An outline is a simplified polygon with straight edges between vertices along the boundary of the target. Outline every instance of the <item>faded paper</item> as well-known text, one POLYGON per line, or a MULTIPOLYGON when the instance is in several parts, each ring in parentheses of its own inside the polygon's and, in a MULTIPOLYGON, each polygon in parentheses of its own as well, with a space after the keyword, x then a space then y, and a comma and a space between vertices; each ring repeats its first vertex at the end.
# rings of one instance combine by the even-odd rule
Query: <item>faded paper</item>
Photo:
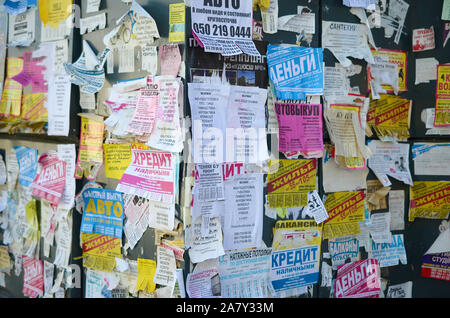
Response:
POLYGON ((372 247, 368 257, 377 259, 379 263, 380 268, 384 267, 395 266, 401 262, 401 264, 406 265, 407 263, 407 258, 405 249, 404 242, 403 234, 392 235, 392 243, 375 243, 375 241, 372 241, 372 247))
POLYGON ((414 162, 414 175, 439 175, 441 176, 450 175, 450 168, 449 164, 450 156, 450 143, 414 143, 412 146, 412 158, 414 162))
POLYGON ((338 22, 322 21, 322 27, 323 31, 322 36, 322 46, 330 50, 334 55, 343 67, 347 67, 352 64, 348 57, 352 57, 365 60, 369 63, 374 63, 374 59, 369 47, 368 40, 367 30, 365 25, 361 24, 338 22))
POLYGON ((437 80, 437 66, 439 62, 436 58, 432 57, 428 58, 417 58, 416 61, 416 67, 415 72, 416 74, 415 85, 417 85, 421 83, 429 83, 430 81, 437 80))

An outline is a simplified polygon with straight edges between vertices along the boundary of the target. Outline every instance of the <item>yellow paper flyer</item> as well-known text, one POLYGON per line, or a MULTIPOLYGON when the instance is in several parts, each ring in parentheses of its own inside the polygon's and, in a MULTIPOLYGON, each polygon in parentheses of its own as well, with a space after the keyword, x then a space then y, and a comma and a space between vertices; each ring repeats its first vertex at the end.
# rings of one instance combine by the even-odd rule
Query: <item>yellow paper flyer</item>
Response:
POLYGON ((370 116, 368 116, 368 124, 376 133, 380 138, 387 137, 392 137, 398 140, 405 140, 410 137, 409 131, 412 106, 412 101, 400 97, 384 94, 380 94, 380 99, 376 100, 371 99, 369 109, 370 116))
POLYGON ((185 6, 184 1, 180 3, 172 4, 169 5, 169 42, 183 42, 185 39, 185 6))
MULTIPOLYGON (((375 56, 388 56, 388 62, 390 63, 397 64, 398 68, 398 74, 399 92, 407 91, 407 87, 406 83, 407 77, 407 55, 405 51, 384 49, 379 48, 378 50, 372 49, 372 54, 375 58, 375 56)), ((387 90, 388 93, 393 93, 394 91, 392 85, 382 85, 382 88, 387 90)), ((370 86, 368 82, 368 87, 370 91, 370 86)))
POLYGON ((153 281, 154 276, 156 271, 156 261, 154 260, 138 258, 137 260, 138 270, 138 277, 136 285, 137 290, 143 291, 151 293, 156 289, 156 285, 153 281))
POLYGON ((23 66, 23 59, 11 57, 7 59, 6 79, 4 83, 4 87, 1 101, 0 106, 0 115, 5 116, 3 117, 16 116, 14 117, 20 116, 21 111, 22 93, 22 85, 11 78, 22 72, 23 66))
POLYGON ((278 160, 269 160, 269 173, 267 179, 267 191, 269 204, 270 208, 307 206, 307 193, 316 189, 316 159, 282 159, 278 160))
POLYGON ((25 212, 27 223, 28 226, 23 235, 27 240, 36 241, 36 243, 39 239, 39 227, 37 215, 36 202, 35 200, 30 200, 25 206, 25 212))
POLYGON ((46 98, 44 93, 33 93, 31 94, 24 94, 22 104, 22 116, 23 120, 27 121, 36 122, 48 122, 48 113, 47 109, 44 104, 45 104, 46 98))
POLYGON ((447 219, 450 211, 450 182, 428 181, 415 181, 414 186, 410 187, 410 204, 408 220, 411 222, 417 217, 435 219, 447 219))
POLYGON ((81 123, 80 142, 77 162, 76 165, 75 178, 79 179, 83 177, 83 175, 89 180, 94 180, 96 177, 103 162, 103 147, 104 123, 92 119, 87 117, 81 117, 81 123))
POLYGON ((285 220, 281 221, 276 221, 274 229, 274 237, 272 245, 272 248, 277 251, 279 250, 290 249, 305 246, 316 245, 320 246, 322 237, 322 224, 318 225, 314 220, 285 220))
POLYGON ((434 126, 450 126, 450 65, 438 65, 437 68, 436 98, 435 105, 435 117, 434 126))
POLYGON ((128 167, 131 162, 131 146, 128 144, 103 144, 104 155, 105 165, 105 176, 108 178, 116 179, 120 180, 124 172, 128 167))
POLYGON ((121 240, 118 238, 97 234, 85 233, 81 233, 81 240, 82 244, 83 256, 85 258, 84 265, 85 266, 92 269, 106 271, 112 271, 115 266, 115 257, 121 257, 121 240))
POLYGON ((57 28, 62 21, 69 17, 72 13, 72 0, 47 0, 43 1, 39 1, 39 8, 40 18, 45 27, 48 25, 52 27, 57 28))
POLYGON ((8 246, 0 246, 0 272, 5 272, 10 270, 12 266, 8 250, 8 246))
POLYGON ((333 238, 343 236, 361 234, 359 222, 365 220, 364 197, 364 191, 355 191, 353 192, 337 192, 329 194, 325 200, 324 205, 329 215, 329 217, 324 223, 323 235, 325 239, 333 238))

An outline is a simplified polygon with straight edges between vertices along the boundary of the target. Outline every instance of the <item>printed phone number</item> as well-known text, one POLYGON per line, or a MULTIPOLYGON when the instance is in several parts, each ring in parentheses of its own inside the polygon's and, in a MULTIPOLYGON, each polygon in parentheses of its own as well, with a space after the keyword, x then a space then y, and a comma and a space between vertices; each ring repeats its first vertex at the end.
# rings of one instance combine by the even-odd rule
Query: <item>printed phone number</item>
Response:
POLYGON ((214 24, 210 25, 205 23, 193 23, 193 28, 195 33, 203 35, 223 36, 225 37, 230 36, 232 37, 251 38, 251 28, 249 27, 232 26, 222 25, 218 25, 214 24))

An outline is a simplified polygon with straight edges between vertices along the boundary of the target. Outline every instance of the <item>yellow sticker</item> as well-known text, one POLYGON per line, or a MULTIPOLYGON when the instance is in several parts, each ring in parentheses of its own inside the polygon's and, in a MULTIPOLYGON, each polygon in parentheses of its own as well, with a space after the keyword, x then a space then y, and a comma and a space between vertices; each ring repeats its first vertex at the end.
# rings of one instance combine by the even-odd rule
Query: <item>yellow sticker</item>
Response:
POLYGON ((39 8, 40 18, 45 27, 48 25, 55 28, 58 28, 60 23, 69 17, 72 13, 72 0, 47 0, 43 1, 39 1, 39 8))
POLYGON ((450 126, 450 65, 437 65, 437 81, 436 88, 435 111, 435 117, 434 126, 450 126))
POLYGON ((156 271, 156 261, 154 260, 138 258, 137 260, 138 272, 138 276, 136 285, 136 289, 142 291, 151 293, 156 289, 156 285, 153 281, 154 276, 156 271))
POLYGON ((307 193, 316 189, 316 159, 282 159, 278 160, 269 160, 269 173, 267 179, 267 190, 269 207, 272 208, 307 206, 307 193))
POLYGON ((450 208, 450 182, 426 181, 415 181, 413 186, 410 189, 410 204, 408 220, 412 223, 416 217, 434 219, 448 219, 450 208))
POLYGON ((319 245, 320 248, 322 237, 322 224, 318 225, 314 220, 285 220, 281 221, 277 221, 273 230, 274 232, 274 237, 272 247, 275 251, 313 245, 319 245))
POLYGON ((108 178, 116 179, 120 180, 123 174, 128 167, 131 162, 132 155, 131 154, 131 146, 128 144, 103 144, 104 155, 105 171, 105 176, 108 178))
POLYGON ((364 191, 356 191, 352 192, 337 192, 329 194, 325 200, 324 205, 329 215, 329 217, 324 223, 323 235, 325 239, 333 238, 348 235, 355 235, 361 233, 359 225, 359 222, 365 220, 364 191))
POLYGON ((169 7, 169 42, 184 42, 185 38, 185 6, 184 1, 180 3, 170 4, 169 7))

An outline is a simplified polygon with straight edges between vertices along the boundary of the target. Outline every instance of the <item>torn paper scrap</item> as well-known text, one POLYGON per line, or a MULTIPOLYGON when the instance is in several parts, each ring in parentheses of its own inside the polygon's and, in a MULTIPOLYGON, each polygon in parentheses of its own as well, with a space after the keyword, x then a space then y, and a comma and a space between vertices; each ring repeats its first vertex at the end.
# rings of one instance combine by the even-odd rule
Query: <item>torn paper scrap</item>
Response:
POLYGON ((345 236, 341 237, 335 238, 328 240, 328 250, 330 254, 331 258, 332 264, 333 269, 336 270, 338 266, 345 264, 349 259, 351 263, 352 262, 359 260, 360 255, 359 250, 360 245, 358 239, 354 236, 345 236))
POLYGON ((386 197, 391 187, 384 187, 379 180, 367 180, 367 208, 369 211, 385 209, 387 208, 386 201, 386 197))
POLYGON ((416 74, 415 85, 417 85, 421 83, 429 83, 430 81, 437 80, 437 65, 439 65, 439 61, 436 58, 433 57, 429 58, 417 58, 416 61, 416 67, 415 72, 416 74))
POLYGON ((270 0, 270 7, 266 9, 261 9, 261 13, 263 28, 263 32, 267 34, 275 34, 278 30, 278 0, 270 0))
POLYGON ((414 162, 414 175, 442 175, 450 175, 450 167, 448 163, 450 159, 450 143, 414 143, 412 146, 412 158, 414 162))
MULTIPOLYGON (((369 67, 372 71, 372 68, 385 77, 387 73, 388 74, 393 73, 393 65, 397 65, 397 72, 390 77, 395 77, 395 81, 393 78, 391 84, 386 83, 382 83, 381 88, 385 90, 389 93, 395 93, 396 89, 399 93, 407 91, 407 55, 406 51, 379 48, 377 49, 372 49, 371 51, 374 57, 375 62, 374 65, 369 65, 369 67)), ((370 82, 371 78, 370 79, 368 75, 368 83, 370 82)))
POLYGON ((368 144, 369 147, 374 153, 370 159, 368 164, 370 169, 373 171, 382 184, 386 187, 391 185, 388 176, 390 176, 406 184, 411 185, 413 184, 411 174, 409 168, 409 144, 405 143, 394 143, 371 140, 368 144))
POLYGON ((95 30, 101 30, 105 28, 106 26, 106 12, 102 12, 104 13, 83 18, 81 18, 79 22, 80 24, 80 34, 83 35, 83 34, 92 32, 95 30))
POLYGON ((371 213, 369 229, 372 240, 376 243, 392 243, 393 238, 390 230, 390 217, 391 217, 389 212, 384 212, 382 213, 371 213))
POLYGON ((389 213, 391 214, 390 231, 400 230, 404 230, 405 227, 404 214, 405 195, 404 190, 390 190, 389 193, 389 213))
POLYGON ((406 250, 405 250, 403 234, 397 234, 392 236, 392 243, 376 243, 372 239, 372 248, 369 253, 369 257, 377 259, 379 263, 380 268, 383 267, 395 266, 400 263, 406 266, 407 262, 406 250))
POLYGON ((80 90, 85 93, 89 93, 91 94, 96 93, 104 86, 105 74, 103 67, 107 57, 111 50, 107 48, 97 56, 94 53, 88 43, 84 39, 83 44, 83 51, 77 61, 72 64, 65 63, 63 64, 66 72, 70 77, 70 81, 74 84, 80 86, 80 90))
POLYGON ((412 288, 413 282, 411 281, 407 281, 409 282, 401 283, 403 284, 390 285, 387 292, 386 298, 412 298, 412 288))
POLYGON ((329 49, 334 55, 343 67, 347 67, 352 64, 348 57, 352 57, 365 60, 369 63, 375 63, 368 42, 367 30, 365 25, 361 24, 327 21, 322 21, 322 27, 323 31, 322 36, 322 42, 323 48, 329 49))
POLYGON ((357 7, 366 9, 372 11, 376 10, 375 9, 376 0, 343 0, 343 5, 350 7, 357 7))
POLYGON ((202 235, 202 218, 198 217, 195 221, 194 219, 190 229, 191 232, 189 255, 190 258, 193 263, 199 263, 209 259, 213 259, 225 254, 222 243, 222 232, 220 220, 219 218, 209 218, 208 227, 208 232, 206 236, 202 235))
POLYGON ((369 172, 369 168, 357 169, 348 169, 340 167, 336 162, 332 156, 331 158, 332 149, 326 146, 323 156, 322 163, 323 179, 322 177, 324 191, 325 193, 336 192, 354 191, 367 188, 366 180, 369 172))

